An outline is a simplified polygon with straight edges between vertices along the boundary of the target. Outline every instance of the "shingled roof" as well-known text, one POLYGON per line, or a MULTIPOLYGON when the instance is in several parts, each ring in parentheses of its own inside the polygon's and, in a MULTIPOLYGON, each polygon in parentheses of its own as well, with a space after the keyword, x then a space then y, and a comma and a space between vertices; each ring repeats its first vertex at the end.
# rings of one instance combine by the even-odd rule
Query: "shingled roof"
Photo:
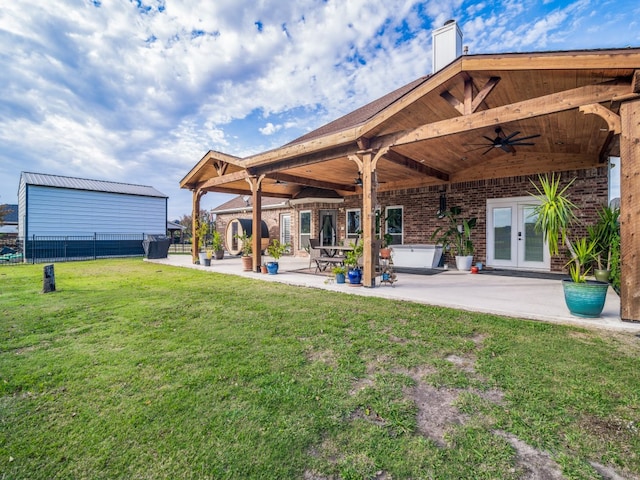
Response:
MULTIPOLYGON (((246 210, 248 211, 252 209, 251 198, 250 196, 239 195, 211 210, 211 212, 216 214, 225 213, 231 213, 246 210)), ((281 208, 287 206, 287 200, 282 198, 262 196, 261 201, 263 210, 271 208, 281 208)))
POLYGON ((307 141, 354 127, 363 124, 410 92, 424 83, 430 76, 423 76, 410 83, 403 86, 339 118, 288 143, 284 146, 289 146, 307 141))

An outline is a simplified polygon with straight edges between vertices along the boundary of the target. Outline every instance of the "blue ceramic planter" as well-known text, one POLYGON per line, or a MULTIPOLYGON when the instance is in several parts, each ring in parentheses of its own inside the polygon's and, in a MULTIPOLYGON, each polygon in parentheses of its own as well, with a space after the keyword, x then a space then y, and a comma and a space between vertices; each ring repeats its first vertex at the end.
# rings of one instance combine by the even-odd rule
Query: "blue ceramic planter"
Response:
POLYGON ((569 279, 562 280, 566 305, 572 315, 580 317, 593 318, 599 317, 604 307, 607 292, 609 285, 608 283, 596 281, 589 281, 582 283, 576 283, 569 279))
POLYGON ((355 285, 357 285, 361 283, 362 273, 360 269, 352 269, 348 271, 348 276, 350 284, 355 285))
POLYGON ((266 266, 267 266, 267 268, 268 274, 273 275, 277 274, 278 272, 278 263, 276 262, 268 262, 266 266))
POLYGON ((344 284, 345 282, 345 274, 343 273, 337 273, 335 279, 336 277, 336 283, 340 284, 344 284))

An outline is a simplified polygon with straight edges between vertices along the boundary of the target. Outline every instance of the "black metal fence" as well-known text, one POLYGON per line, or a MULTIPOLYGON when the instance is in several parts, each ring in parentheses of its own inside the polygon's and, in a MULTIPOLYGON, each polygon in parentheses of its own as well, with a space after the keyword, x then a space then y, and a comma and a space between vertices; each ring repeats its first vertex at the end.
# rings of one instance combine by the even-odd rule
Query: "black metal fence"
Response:
POLYGON ((144 256, 143 240, 145 240, 146 234, 96 234, 87 236, 33 236, 25 238, 0 238, 0 264, 59 262, 85 260, 92 260, 100 258, 107 258, 144 256))

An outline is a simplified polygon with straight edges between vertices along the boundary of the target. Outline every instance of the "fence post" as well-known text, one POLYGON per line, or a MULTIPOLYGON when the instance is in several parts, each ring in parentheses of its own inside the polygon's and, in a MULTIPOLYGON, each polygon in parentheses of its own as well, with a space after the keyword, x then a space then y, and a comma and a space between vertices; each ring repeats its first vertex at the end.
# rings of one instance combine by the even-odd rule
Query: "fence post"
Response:
POLYGON ((93 246, 94 256, 94 260, 97 260, 97 232, 94 232, 93 246))

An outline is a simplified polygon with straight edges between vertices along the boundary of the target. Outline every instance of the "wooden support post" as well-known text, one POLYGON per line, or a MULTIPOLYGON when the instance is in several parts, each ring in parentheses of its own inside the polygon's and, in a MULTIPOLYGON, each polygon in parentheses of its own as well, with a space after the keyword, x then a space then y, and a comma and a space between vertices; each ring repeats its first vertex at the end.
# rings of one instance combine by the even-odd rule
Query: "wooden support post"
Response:
POLYGON ((56 291, 55 285, 55 281, 54 264, 49 265, 45 265, 43 271, 43 288, 42 293, 48 293, 56 291))
POLYGON ((199 240, 198 225, 198 221, 200 209, 200 200, 202 193, 198 190, 193 190, 192 199, 192 246, 191 244, 192 260, 194 264, 198 259, 198 246, 199 240))
POLYGON ((620 137, 621 169, 620 225, 621 243, 621 317, 622 321, 640 322, 640 290, 638 286, 640 282, 640 194, 640 130, 640 100, 622 103, 620 110, 622 132, 620 137))
POLYGON ((261 196, 261 183, 264 177, 264 175, 257 178, 253 177, 247 179, 251 187, 252 193, 252 255, 253 261, 252 270, 255 272, 259 272, 262 261, 261 257, 262 239, 262 231, 261 226, 262 222, 261 213, 262 215, 261 206, 262 199, 261 196))
POLYGON ((362 156, 363 206, 362 212, 363 230, 363 269, 362 282, 365 287, 375 287, 375 264, 373 243, 375 241, 375 208, 377 201, 375 178, 375 172, 372 168, 372 150, 366 150, 362 156))

